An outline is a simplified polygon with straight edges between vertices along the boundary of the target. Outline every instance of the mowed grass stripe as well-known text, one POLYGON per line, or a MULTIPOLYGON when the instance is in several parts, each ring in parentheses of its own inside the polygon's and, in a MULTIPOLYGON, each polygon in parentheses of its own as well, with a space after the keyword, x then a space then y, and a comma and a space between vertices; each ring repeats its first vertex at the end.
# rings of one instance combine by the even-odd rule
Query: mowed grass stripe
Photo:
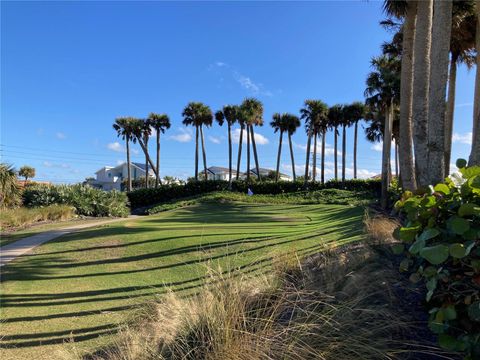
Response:
POLYGON ((128 318, 130 311, 153 296, 164 294, 168 290, 189 294, 199 290, 206 280, 209 267, 225 270, 239 268, 254 275, 260 272, 268 272, 272 255, 293 251, 304 254, 362 238, 362 208, 333 205, 198 204, 193 206, 138 219, 87 230, 63 237, 39 247, 31 255, 20 258, 7 267, 2 275, 2 324, 0 345, 7 348, 1 350, 2 358, 42 358, 43 354, 50 354, 69 340, 78 341, 86 350, 107 342, 118 324, 128 318))

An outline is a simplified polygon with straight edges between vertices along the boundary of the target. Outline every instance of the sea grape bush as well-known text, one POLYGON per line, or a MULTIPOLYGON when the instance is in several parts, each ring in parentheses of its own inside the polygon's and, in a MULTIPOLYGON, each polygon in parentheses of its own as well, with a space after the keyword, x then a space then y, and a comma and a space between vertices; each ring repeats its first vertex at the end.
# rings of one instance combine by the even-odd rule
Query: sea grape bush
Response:
MULTIPOLYGON (((185 184, 177 184, 163 185, 158 188, 140 189, 128 193, 128 197, 132 208, 135 208, 168 202, 178 199, 205 194, 211 192, 228 190, 229 185, 227 181, 216 181, 210 180, 208 181, 188 182, 185 184)), ((252 190, 254 194, 273 195, 298 192, 304 190, 302 182, 280 181, 276 183, 272 181, 253 181, 249 184, 244 181, 234 181, 232 184, 232 191, 236 192, 247 193, 248 189, 252 190)), ((315 191, 325 189, 340 189, 356 191, 367 191, 372 193, 372 195, 377 196, 380 190, 380 180, 347 180, 344 182, 332 180, 322 184, 318 182, 314 183, 309 183, 308 187, 309 191, 315 191)))
POLYGON ((121 217, 129 215, 129 210, 127 206, 127 198, 126 194, 118 191, 112 191, 108 192, 85 185, 44 185, 40 184, 26 187, 23 193, 23 204, 28 207, 43 207, 55 204, 63 204, 70 205, 74 207, 78 215, 101 217, 101 216, 107 216, 121 217))
POLYGON ((451 175, 442 183, 429 187, 428 191, 420 194, 405 192, 394 206, 406 217, 405 225, 397 229, 395 235, 402 242, 393 246, 393 252, 406 254, 400 265, 400 271, 409 271, 412 282, 423 282, 426 287, 426 302, 429 312, 429 328, 438 335, 440 345, 447 350, 465 352, 465 359, 480 359, 480 183, 480 166, 467 167, 465 160, 459 159, 456 164, 460 171, 451 175))

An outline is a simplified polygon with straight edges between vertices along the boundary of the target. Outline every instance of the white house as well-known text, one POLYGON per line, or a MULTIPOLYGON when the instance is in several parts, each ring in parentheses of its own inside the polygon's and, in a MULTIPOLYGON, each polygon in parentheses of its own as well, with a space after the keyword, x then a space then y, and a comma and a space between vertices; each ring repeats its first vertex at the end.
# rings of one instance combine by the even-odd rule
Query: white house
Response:
MULTIPOLYGON (((95 172, 96 176, 96 179, 88 181, 89 185, 108 191, 115 189, 116 190, 121 190, 122 181, 128 177, 128 167, 126 162, 121 164, 114 167, 106 166, 102 168, 95 172)), ((131 162, 131 176, 132 180, 137 180, 145 177, 146 170, 145 168, 145 164, 135 162, 131 162)), ((154 178, 154 171, 149 167, 149 176, 154 178)))
MULTIPOLYGON (((229 169, 223 167, 213 166, 208 168, 207 169, 207 179, 210 180, 223 180, 228 181, 229 179, 229 169)), ((232 169, 232 179, 236 178, 237 171, 234 169, 232 169)), ((244 177, 244 173, 239 173, 239 177, 242 178, 244 177)))
MULTIPOLYGON (((259 168, 260 177, 266 177, 271 173, 276 171, 272 169, 263 168, 259 168)), ((279 175, 279 180, 284 181, 292 181, 292 177, 291 177, 288 175, 280 172, 279 175)), ((250 170, 251 177, 252 176, 257 176, 257 171, 255 167, 254 168, 250 170)))

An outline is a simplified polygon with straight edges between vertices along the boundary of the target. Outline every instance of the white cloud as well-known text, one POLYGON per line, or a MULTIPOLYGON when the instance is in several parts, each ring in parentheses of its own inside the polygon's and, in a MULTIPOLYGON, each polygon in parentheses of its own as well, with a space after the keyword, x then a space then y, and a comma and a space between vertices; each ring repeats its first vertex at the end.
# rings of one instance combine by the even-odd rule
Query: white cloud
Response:
POLYGON ((213 136, 209 136, 208 138, 212 143, 219 144, 221 143, 221 139, 218 137, 213 136))
POLYGON ((370 149, 378 152, 382 152, 383 150, 383 142, 381 141, 382 142, 377 142, 373 144, 370 148, 370 149))
POLYGON ((464 103, 456 104, 455 107, 468 107, 473 106, 473 102, 468 102, 470 103, 464 103))
POLYGON ((116 163, 116 165, 120 165, 124 163, 124 161, 122 160, 117 160, 116 163))
POLYGON ((64 163, 54 163, 47 161, 43 161, 42 165, 46 167, 51 168, 53 167, 67 169, 71 168, 72 167, 68 164, 64 163))
POLYGON ((189 142, 192 140, 192 132, 191 130, 187 128, 188 129, 183 128, 179 128, 179 133, 175 135, 170 136, 169 139, 173 139, 172 140, 184 143, 189 142))
POLYGON ((107 144, 107 148, 110 150, 117 152, 123 152, 125 151, 122 145, 118 142, 115 142, 107 144))
POLYGON ((43 166, 48 167, 52 167, 53 165, 53 164, 47 161, 44 161, 43 164, 43 166))
POLYGON ((464 144, 471 145, 472 143, 472 132, 468 132, 464 134, 454 133, 452 137, 452 142, 456 142, 464 144))
MULTIPOLYGON (((334 147, 327 143, 325 145, 325 155, 326 157, 335 155, 335 152, 334 147)), ((304 151, 306 151, 307 145, 305 144, 300 144, 293 142, 293 146, 304 151)), ((322 150, 321 143, 321 141, 317 141, 317 154, 320 155, 322 150)), ((340 150, 340 146, 337 150, 337 156, 341 156, 342 152, 340 150)), ((313 141, 312 140, 311 149, 311 153, 313 153, 314 149, 313 141)))
POLYGON ((249 76, 242 73, 236 69, 232 66, 224 62, 220 61, 216 61, 215 63, 210 65, 208 69, 211 70, 217 69, 220 76, 220 82, 224 83, 225 79, 225 75, 229 75, 226 77, 231 77, 236 82, 250 94, 253 95, 262 95, 270 97, 273 96, 272 91, 265 89, 263 84, 255 81, 249 76))
MULTIPOLYGON (((254 136, 256 144, 263 145, 265 145, 269 143, 269 139, 255 131, 254 136)), ((235 144, 239 144, 241 130, 238 128, 233 131, 232 135, 232 139, 235 144)), ((243 132, 243 136, 242 140, 245 145, 247 142, 247 132, 244 128, 243 132)))
POLYGON ((66 135, 65 134, 61 132, 57 132, 56 135, 57 139, 63 140, 66 139, 66 135))

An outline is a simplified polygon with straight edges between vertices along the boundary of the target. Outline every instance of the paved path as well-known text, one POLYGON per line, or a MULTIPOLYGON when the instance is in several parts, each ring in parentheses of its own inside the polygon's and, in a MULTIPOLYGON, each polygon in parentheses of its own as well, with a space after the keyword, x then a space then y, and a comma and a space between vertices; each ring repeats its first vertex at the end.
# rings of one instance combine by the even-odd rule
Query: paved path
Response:
MULTIPOLYGON (((36 247, 46 242, 67 234, 69 234, 84 229, 115 222, 125 220, 125 218, 116 218, 84 224, 81 224, 64 228, 42 232, 16 241, 0 248, 0 267, 5 265, 19 256, 29 252, 36 247)), ((134 218, 138 216, 131 216, 128 218, 134 218)))

